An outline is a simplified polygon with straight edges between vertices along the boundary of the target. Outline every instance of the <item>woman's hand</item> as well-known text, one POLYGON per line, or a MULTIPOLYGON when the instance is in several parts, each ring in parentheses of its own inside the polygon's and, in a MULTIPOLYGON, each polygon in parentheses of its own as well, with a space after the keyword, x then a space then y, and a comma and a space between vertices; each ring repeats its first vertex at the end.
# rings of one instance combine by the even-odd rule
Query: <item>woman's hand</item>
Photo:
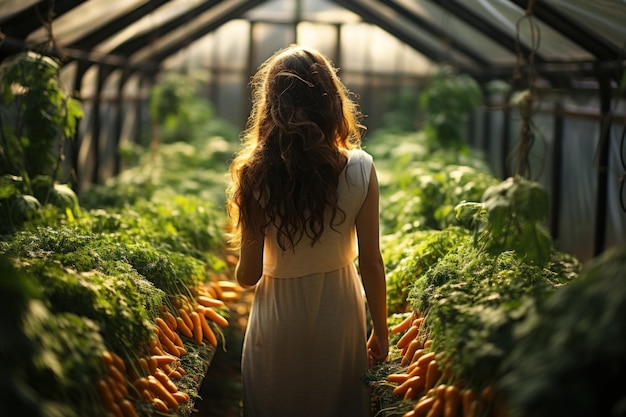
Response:
POLYGON ((382 362, 386 360, 388 356, 389 345, 389 341, 388 336, 384 337, 380 337, 373 331, 367 343, 369 366, 371 368, 376 364, 382 362))

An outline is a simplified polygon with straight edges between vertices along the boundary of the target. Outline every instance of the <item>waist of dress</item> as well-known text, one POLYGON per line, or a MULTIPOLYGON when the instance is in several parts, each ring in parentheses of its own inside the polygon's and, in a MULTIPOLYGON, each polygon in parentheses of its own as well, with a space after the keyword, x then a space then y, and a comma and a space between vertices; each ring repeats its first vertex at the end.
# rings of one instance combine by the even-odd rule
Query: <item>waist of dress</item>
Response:
POLYGON ((278 279, 285 279, 296 278, 304 276, 329 273, 335 271, 347 268, 355 268, 355 260, 351 260, 331 265, 320 265, 316 267, 309 265, 296 266, 292 265, 288 268, 284 266, 275 268, 264 265, 263 271, 263 275, 278 279))

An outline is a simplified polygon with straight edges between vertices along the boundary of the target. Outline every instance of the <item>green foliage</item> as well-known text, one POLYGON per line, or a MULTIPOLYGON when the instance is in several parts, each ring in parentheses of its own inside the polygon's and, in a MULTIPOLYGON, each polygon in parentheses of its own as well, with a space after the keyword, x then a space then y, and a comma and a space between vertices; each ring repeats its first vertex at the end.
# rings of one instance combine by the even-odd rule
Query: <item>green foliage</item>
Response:
POLYGON ((469 114, 480 105, 482 95, 478 83, 468 75, 462 74, 455 74, 450 67, 442 66, 436 71, 427 87, 420 95, 420 109, 425 112, 426 124, 424 131, 429 135, 446 145, 461 148, 465 147, 463 130, 468 119, 469 114))
POLYGON ((409 232, 398 232, 393 235, 384 236, 381 243, 382 252, 386 267, 387 275, 387 308, 389 313, 399 313, 413 310, 408 300, 408 296, 410 289, 418 278, 432 267, 444 256, 470 238, 469 234, 464 229, 451 227, 443 230, 416 230, 409 232))
POLYGON ((78 121, 83 115, 79 102, 67 95, 59 84, 59 64, 52 59, 31 53, 17 54, 4 61, 0 69, 0 174, 3 178, 0 182, 0 233, 8 234, 20 229, 28 221, 39 220, 41 207, 49 204, 69 210, 76 216, 80 211, 76 195, 68 186, 56 183, 65 139, 74 137, 78 121))
POLYGON ((529 416, 572 417, 596 415, 611 416, 626 416, 626 386, 623 376, 626 371, 626 321, 626 287, 623 282, 626 269, 626 252, 623 247, 608 251, 591 262, 577 280, 553 293, 545 302, 538 305, 514 329, 514 348, 503 365, 498 385, 503 392, 512 413, 529 416))
POLYGON ((417 130, 417 126, 419 98, 416 92, 409 89, 404 88, 398 92, 394 92, 385 96, 385 113, 383 114, 380 128, 389 131, 409 132, 417 130))
POLYGON ((178 195, 194 197, 213 204, 217 207, 223 207, 225 200, 226 174, 229 162, 237 148, 239 143, 236 135, 230 137, 212 136, 188 143, 176 142, 159 146, 155 151, 143 154, 137 165, 124 171, 104 185, 94 185, 82 193, 80 199, 84 208, 102 208, 132 206, 141 202, 156 199, 161 202, 178 195))
POLYGON ((547 192, 538 183, 519 177, 510 177, 498 184, 487 189, 482 198, 482 203, 464 202, 458 205, 455 210, 457 219, 474 230, 476 242, 495 255, 504 251, 513 250, 527 261, 541 265, 548 261, 554 245, 548 232, 542 223, 548 215, 549 204, 547 192))
POLYGON ((201 80, 193 74, 173 73, 167 74, 155 84, 151 92, 150 101, 150 113, 155 127, 152 140, 160 143, 193 142, 215 136, 237 137, 239 131, 224 121, 215 117, 212 104, 199 94, 202 87, 201 80))
POLYGON ((59 65, 51 59, 31 53, 23 53, 5 60, 0 71, 0 113, 1 129, 0 175, 9 174, 23 176, 28 185, 28 179, 40 174, 52 176, 59 156, 55 148, 57 141, 73 137, 78 121, 83 115, 79 103, 64 92, 58 82, 59 65))
POLYGON ((508 356, 514 345, 513 328, 515 323, 524 318, 537 300, 542 300, 558 288, 576 278, 581 265, 572 257, 555 251, 549 267, 540 267, 528 262, 512 251, 493 255, 476 247, 469 238, 456 249, 447 253, 434 265, 417 279, 412 287, 408 297, 413 308, 427 315, 426 323, 433 341, 434 350, 441 353, 442 360, 449 362, 456 376, 463 378, 466 384, 479 388, 486 386, 497 377, 502 361, 508 356))
POLYGON ((0 385, 0 415, 20 415, 36 417, 68 417, 79 416, 78 411, 90 415, 98 415, 98 405, 89 389, 91 377, 99 373, 101 364, 96 360, 105 347, 97 323, 72 314, 53 314, 40 299, 42 287, 33 276, 21 268, 17 268, 4 256, 0 256, 0 312, 3 318, 0 322, 0 365, 4 373, 0 385))

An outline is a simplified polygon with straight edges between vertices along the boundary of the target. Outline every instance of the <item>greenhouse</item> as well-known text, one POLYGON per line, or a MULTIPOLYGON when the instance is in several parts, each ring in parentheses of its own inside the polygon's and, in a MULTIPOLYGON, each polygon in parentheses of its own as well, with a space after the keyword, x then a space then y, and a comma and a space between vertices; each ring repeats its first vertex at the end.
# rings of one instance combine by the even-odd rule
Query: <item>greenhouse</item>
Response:
MULTIPOLYGON (((343 374, 328 374, 325 383, 297 375, 300 410, 284 411, 294 398, 275 396, 283 414, 245 408, 246 399, 262 387, 246 387, 242 366, 245 336, 257 322, 261 284, 272 279, 267 262, 270 233, 264 233, 262 280, 248 287, 239 278, 246 248, 236 249, 236 230, 231 219, 233 179, 247 138, 258 136, 255 74, 270 70, 266 60, 284 50, 318 51, 332 65, 332 75, 346 87, 336 95, 357 105, 340 107, 342 117, 360 116, 358 130, 347 122, 349 141, 340 127, 332 131, 340 150, 342 141, 373 159, 378 187, 378 228, 363 220, 369 190, 355 206, 353 233, 377 230, 384 271, 388 356, 360 369, 357 383, 368 396, 368 415, 379 417, 451 416, 626 416, 626 99, 626 1, 617 0, 0 0, 0 289, 2 320, 0 327, 0 369, 5 377, 0 402, 0 416, 51 417, 238 416, 347 416, 351 413, 326 413, 315 399, 321 385, 342 387, 343 374)), ((264 207, 267 230, 283 232, 297 253, 292 235, 315 239, 315 216, 302 188, 279 189, 291 183, 293 170, 284 151, 274 157, 287 175, 274 184, 262 173, 253 207, 264 207), (292 230, 277 218, 292 206, 305 231, 292 230), (273 189, 283 200, 272 213, 273 189)), ((368 279, 369 257, 349 263, 356 272, 367 334, 374 334, 379 314, 368 279)), ((322 209, 350 220, 334 191, 322 209)), ((307 110, 305 120, 325 137, 325 127, 307 110)), ((301 340, 311 358, 320 344, 314 337, 301 340)), ((337 403, 349 410, 352 399, 337 392, 337 403)), ((311 91, 318 84, 289 73, 311 91)), ((321 299, 324 309, 339 298, 321 299)), ((340 157, 347 168, 355 158, 340 157)), ((300 373, 311 367, 302 359, 300 373)))

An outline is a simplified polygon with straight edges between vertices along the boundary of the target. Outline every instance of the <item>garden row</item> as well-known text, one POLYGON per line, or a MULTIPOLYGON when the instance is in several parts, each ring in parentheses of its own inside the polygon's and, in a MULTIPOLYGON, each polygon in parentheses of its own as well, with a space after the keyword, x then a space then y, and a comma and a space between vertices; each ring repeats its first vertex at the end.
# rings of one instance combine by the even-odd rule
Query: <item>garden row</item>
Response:
MULTIPOLYGON (((106 184, 82 191, 79 199, 70 187, 57 179, 67 177, 62 154, 64 140, 73 136, 82 113, 79 103, 65 94, 58 83, 58 67, 53 60, 25 53, 3 63, 0 80, 2 133, 0 196, 0 292, 2 311, 0 367, 3 371, 0 415, 46 416, 111 416, 190 415, 214 353, 225 346, 233 304, 242 296, 242 290, 230 278, 236 259, 226 248, 224 241, 224 171, 236 145, 237 132, 212 116, 206 103, 192 124, 200 131, 186 143, 172 140, 179 125, 189 126, 189 118, 163 124, 158 132, 161 148, 143 151, 148 146, 128 149, 132 167, 106 184)), ((167 116, 168 108, 155 105, 156 116, 167 116)), ((168 105, 177 106, 170 95, 168 105)))
MULTIPOLYGON (((226 249, 224 199, 226 165, 238 145, 236 132, 211 117, 208 103, 193 101, 193 89, 179 80, 161 83, 151 110, 162 124, 150 151, 137 150, 133 166, 105 185, 82 191, 80 201, 68 186, 57 183, 58 161, 42 150, 58 149, 47 140, 56 131, 72 136, 76 111, 50 81, 40 86, 49 92, 33 98, 35 81, 55 78, 49 62, 30 58, 21 63, 21 84, 34 86, 13 98, 13 81, 2 85, 2 120, 16 120, 15 126, 3 125, 4 148, 0 188, 1 231, 0 250, 1 366, 5 372, 0 393, 0 414, 49 417, 190 414, 211 356, 227 339, 232 305, 243 294, 230 278, 236 258, 226 249), (39 131, 21 123, 38 114, 57 125, 39 131), (32 103, 53 97, 53 106, 32 103), (32 164, 29 155, 47 156, 32 164)), ((476 104, 476 88, 470 79, 443 74, 420 99, 427 110, 423 129, 412 129, 415 101, 396 101, 408 105, 388 114, 389 126, 367 137, 363 147, 374 156, 380 177, 382 246, 387 271, 388 307, 393 346, 390 359, 362 376, 373 392, 373 407, 379 416, 551 416, 626 415, 624 372, 626 365, 626 293, 623 278, 626 255, 618 251, 605 254, 584 270, 574 257, 558 251, 544 225, 550 201, 541 186, 522 177, 494 179, 481 156, 466 148, 460 138, 465 113, 476 104)))
POLYGON ((623 283, 626 252, 613 249, 584 268, 575 257, 559 251, 544 226, 549 210, 549 197, 539 184, 520 177, 498 180, 490 175, 481 156, 461 149, 443 148, 426 131, 414 133, 380 132, 367 143, 381 173, 382 248, 387 270, 388 306, 392 345, 390 360, 370 370, 363 379, 373 390, 373 407, 378 416, 553 416, 626 415, 623 375, 626 368, 626 326, 621 318, 626 312, 626 293, 623 283))

